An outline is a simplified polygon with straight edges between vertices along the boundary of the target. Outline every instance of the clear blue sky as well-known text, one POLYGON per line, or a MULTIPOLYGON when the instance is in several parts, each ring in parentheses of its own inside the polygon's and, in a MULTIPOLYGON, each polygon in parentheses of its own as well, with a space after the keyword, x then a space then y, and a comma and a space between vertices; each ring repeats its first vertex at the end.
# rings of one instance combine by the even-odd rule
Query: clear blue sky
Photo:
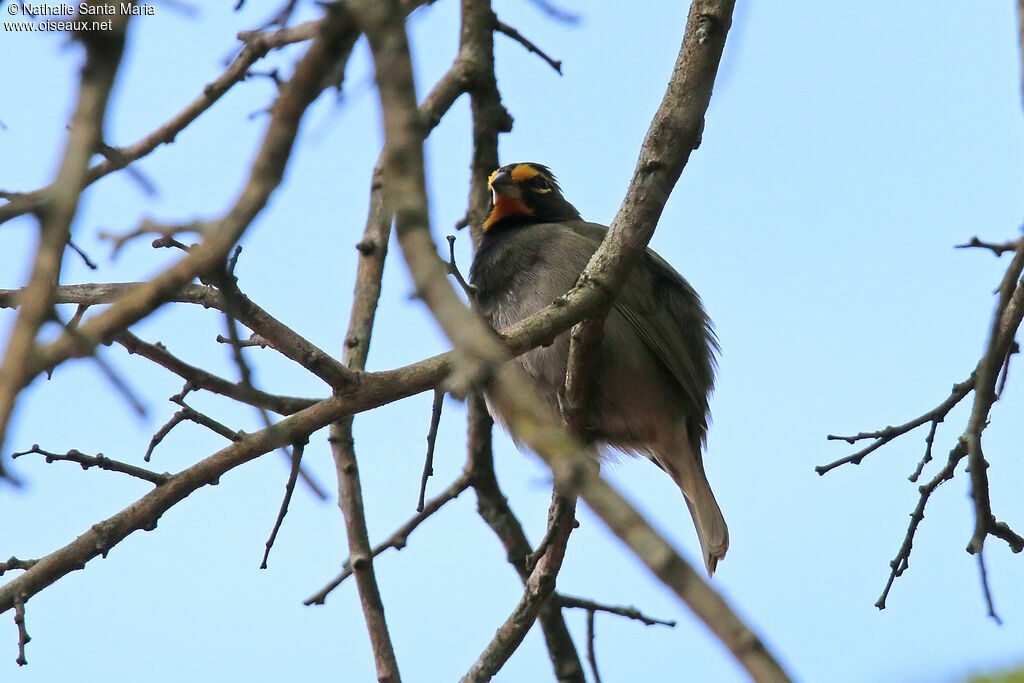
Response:
MULTIPOLYGON (((996 241, 1014 238, 1021 219, 1022 119, 1015 17, 1011 3, 829 3, 740 3, 700 149, 693 155, 651 244, 700 291, 719 332, 722 354, 706 463, 731 531, 732 548, 713 580, 801 681, 943 681, 1024 661, 1023 559, 990 538, 985 554, 1002 628, 986 617, 974 559, 963 551, 974 525, 963 472, 933 496, 907 573, 895 585, 884 613, 874 608, 918 494, 906 479, 923 453, 925 432, 914 432, 853 467, 819 478, 811 468, 850 452, 824 436, 900 423, 938 404, 973 369, 985 341, 995 288, 1006 265, 988 254, 951 249, 975 234, 996 241)), ((280 455, 269 454, 168 512, 155 533, 140 533, 28 602, 29 667, 15 666, 17 635, 9 613, 0 626, 0 681, 373 680, 372 659, 353 583, 346 584, 317 609, 300 603, 334 574, 347 553, 338 509, 298 492, 265 572, 257 568, 288 474, 280 455)), ((517 126, 502 139, 501 160, 546 162, 586 219, 609 223, 619 204, 680 44, 686 6, 639 0, 628 5, 564 3, 584 18, 575 28, 552 22, 529 3, 501 0, 498 15, 565 63, 563 77, 504 37, 496 36, 499 85, 517 126)), ((246 236, 238 274, 247 294, 314 342, 340 355, 380 125, 363 47, 352 58, 344 100, 325 95, 310 111, 283 187, 246 236)), ((415 533, 405 551, 381 556, 377 570, 403 677, 409 681, 448 681, 462 675, 518 600, 521 586, 467 493, 415 533)), ((96 274, 68 255, 64 282, 140 280, 175 258, 137 241, 112 262, 98 232, 130 230, 146 215, 168 222, 221 215, 240 188, 263 128, 273 83, 254 78, 240 85, 178 138, 137 165, 160 189, 151 199, 123 172, 90 187, 75 226, 76 240, 102 263, 96 274)), ((559 582, 560 590, 681 621, 674 630, 598 615, 597 652, 604 680, 744 681, 743 673, 711 636, 583 508, 559 582)), ((237 31, 257 26, 278 4, 250 1, 236 14, 228 1, 205 4, 194 19, 165 4, 136 21, 106 127, 110 144, 130 144, 166 120, 221 72, 237 31)), ((154 430, 172 414, 179 381, 114 347, 102 350, 147 400, 150 418, 135 420, 88 360, 67 365, 25 393, 7 448, 80 449, 138 463, 154 430)), ((59 159, 81 53, 60 34, 0 33, 4 96, 0 109, 0 189, 28 191, 49 182, 59 159)), ((24 458, 15 465, 27 488, 0 492, 0 556, 37 557, 66 543, 142 495, 149 486, 111 474, 24 458)), ((381 540, 414 511, 431 401, 425 394, 356 418, 356 436, 371 536, 381 540)), ((405 268, 396 257, 389 266, 369 366, 392 368, 447 348, 423 307, 411 301, 405 268)), ((465 212, 469 155, 468 104, 461 100, 427 142, 433 226, 440 240, 465 212)), ((1021 374, 1015 371, 985 435, 996 515, 1022 530, 1021 374)), ((647 463, 630 461, 605 471, 689 557, 700 560, 688 513, 672 481, 647 463)), ((234 377, 227 351, 213 341, 223 323, 209 310, 166 309, 134 330, 195 363, 234 377)), ((534 541, 542 535, 549 494, 547 469, 501 436, 496 451, 501 482, 534 541)), ((411 20, 421 97, 451 61, 458 41, 458 3, 441 0, 411 20)), ((322 396, 324 387, 269 350, 251 351, 259 385, 271 391, 322 396)), ((175 472, 224 445, 196 426, 175 430, 154 455, 153 468, 175 472)), ((25 218, 0 226, 0 288, 21 285, 36 224, 25 218)), ((463 406, 448 400, 438 445, 433 493, 455 477, 464 462, 463 406)), ((550 669, 539 634, 533 631, 496 680, 549 680, 550 669)), ((237 428, 259 428, 251 412, 205 396, 196 403, 237 428)), ((306 463, 330 486, 334 472, 324 433, 306 450, 306 463)), ((935 448, 941 460, 967 423, 961 408, 939 430, 935 448)), ((265 62, 288 73, 299 48, 276 53, 265 62)), ((583 647, 584 614, 569 613, 570 627, 583 647)), ((468 236, 459 236, 462 264, 469 266, 468 236)), ((14 316, 0 312, 4 338, 14 316)))

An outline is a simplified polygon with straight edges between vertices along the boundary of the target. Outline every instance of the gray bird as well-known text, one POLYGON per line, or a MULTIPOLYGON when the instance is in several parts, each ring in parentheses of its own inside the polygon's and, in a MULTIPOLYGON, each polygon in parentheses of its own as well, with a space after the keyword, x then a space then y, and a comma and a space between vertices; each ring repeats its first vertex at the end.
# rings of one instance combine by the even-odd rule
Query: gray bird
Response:
MULTIPOLYGON (((647 457, 669 474, 682 491, 694 522, 709 577, 726 553, 729 542, 728 528, 705 475, 702 458, 708 422, 708 399, 714 383, 715 353, 718 347, 711 323, 695 290, 663 259, 649 248, 635 265, 606 318, 585 425, 588 438, 628 454, 647 457)), ((470 274, 476 304, 497 330, 510 326, 549 304, 572 287, 605 236, 607 227, 583 221, 577 209, 564 198, 549 168, 534 162, 505 165, 490 176, 491 203, 470 274)), ((559 397, 565 382, 570 334, 562 333, 549 346, 531 350, 516 359, 536 383, 553 410, 559 410, 559 397)))

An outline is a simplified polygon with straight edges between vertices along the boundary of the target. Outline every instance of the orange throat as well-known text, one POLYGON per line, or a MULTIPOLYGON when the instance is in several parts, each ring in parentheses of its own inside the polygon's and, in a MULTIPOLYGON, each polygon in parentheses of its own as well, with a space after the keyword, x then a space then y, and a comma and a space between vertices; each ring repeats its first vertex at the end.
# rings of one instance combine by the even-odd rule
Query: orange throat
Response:
POLYGON ((496 223, 506 218, 513 216, 531 216, 535 213, 520 199, 498 195, 495 199, 494 207, 482 225, 482 229, 486 231, 496 223))

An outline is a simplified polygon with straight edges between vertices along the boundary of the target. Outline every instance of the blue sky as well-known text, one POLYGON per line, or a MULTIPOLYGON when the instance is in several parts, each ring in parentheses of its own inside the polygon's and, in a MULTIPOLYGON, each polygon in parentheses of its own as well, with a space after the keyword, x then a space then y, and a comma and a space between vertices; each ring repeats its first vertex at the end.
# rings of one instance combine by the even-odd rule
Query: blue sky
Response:
MULTIPOLYGON (((1024 661, 1023 560, 992 539, 985 550, 1001 628, 986 617, 974 559, 963 551, 974 523, 963 470, 932 497, 907 573, 897 581, 883 613, 873 608, 918 496, 908 477, 923 453, 925 431, 914 432, 863 461, 820 478, 812 468, 850 452, 824 436, 899 424, 937 405, 971 371, 981 353, 1005 259, 951 248, 976 234, 996 242, 1016 237, 1020 219, 1022 118, 1016 20, 1010 3, 838 3, 740 3, 702 139, 670 201, 651 244, 700 291, 720 335, 722 354, 706 463, 733 542, 713 581, 801 680, 942 682, 1024 661)), ((338 509, 298 492, 266 570, 257 569, 288 473, 281 456, 270 453, 168 512, 155 533, 140 533, 28 602, 29 666, 18 670, 14 623, 0 627, 0 680, 373 680, 372 659, 353 583, 339 588, 322 608, 300 604, 334 574, 347 553, 338 509)), ((497 1, 497 14, 565 64, 563 77, 503 36, 496 36, 499 86, 517 125, 501 142, 501 162, 534 160, 552 166, 569 198, 590 221, 610 222, 625 192, 648 121, 661 99, 685 23, 686 7, 641 0, 628 6, 564 4, 584 17, 576 27, 553 22, 528 2, 497 1)), ((246 235, 238 273, 245 293, 315 343, 340 355, 380 126, 366 51, 360 45, 350 65, 344 99, 326 95, 310 110, 282 189, 246 235)), ((519 598, 521 586, 467 493, 376 564, 399 664, 406 681, 452 681, 466 670, 519 598)), ((90 187, 74 228, 76 239, 102 266, 93 274, 69 254, 63 282, 135 280, 151 275, 174 258, 138 240, 112 261, 97 233, 130 231, 143 216, 173 222, 220 215, 239 191, 263 128, 274 84, 259 78, 240 84, 183 134, 136 165, 160 190, 150 198, 123 172, 90 187)), ((582 508, 559 582, 559 590, 681 621, 674 630, 598 615, 597 652, 603 679, 741 681, 744 675, 706 630, 582 508)), ((277 8, 250 0, 239 14, 228 3, 207 3, 193 19, 164 4, 135 22, 106 127, 110 144, 130 144, 170 117, 222 71, 237 32, 257 25, 277 8)), ((88 360, 69 364, 25 393, 7 448, 77 449, 138 463, 155 429, 171 415, 179 381, 114 347, 102 350, 147 401, 150 418, 135 420, 88 360)), ((0 189, 28 191, 49 182, 59 159, 81 53, 60 34, 1 33, 5 93, 0 109, 0 189)), ((27 488, 0 492, 0 556, 36 557, 63 545, 142 495, 149 486, 111 474, 24 458, 15 465, 27 488)), ((371 537, 382 539, 414 512, 431 399, 424 394, 356 418, 356 437, 371 537)), ((425 309, 408 298, 410 283, 399 258, 391 258, 369 366, 392 368, 448 348, 425 309)), ((440 241, 465 212, 469 158, 468 103, 460 100, 427 142, 433 228, 440 241)), ((1014 372, 985 434, 995 514, 1022 530, 1021 388, 1014 372)), ((671 480, 644 462, 628 461, 604 471, 695 562, 700 556, 685 506, 671 480)), ((228 352, 213 340, 223 323, 208 310, 166 309, 133 329, 195 363, 234 377, 228 352)), ((500 480, 533 540, 541 537, 551 488, 545 466, 501 437, 496 452, 500 480)), ((458 44, 458 4, 441 0, 410 21, 421 97, 449 65, 458 44)), ((465 459, 463 406, 447 400, 430 492, 455 478, 465 459)), ((324 387, 269 350, 251 350, 258 384, 267 390, 319 397, 324 387)), ((153 468, 175 472, 224 445, 196 426, 174 431, 154 454, 153 468)), ((35 224, 23 218, 0 226, 0 288, 21 285, 35 224)), ((541 638, 533 631, 496 680, 548 680, 551 674, 541 638)), ((238 429, 259 428, 252 412, 206 396, 195 403, 238 429)), ((324 433, 306 449, 306 463, 330 487, 334 473, 324 433)), ((939 428, 935 454, 941 461, 967 423, 964 405, 939 428)), ((265 60, 287 73, 300 47, 265 60)), ((569 613, 569 624, 582 648, 585 615, 569 613)), ((460 262, 470 263, 468 236, 459 235, 460 262)), ((0 312, 4 336, 14 318, 0 312)))

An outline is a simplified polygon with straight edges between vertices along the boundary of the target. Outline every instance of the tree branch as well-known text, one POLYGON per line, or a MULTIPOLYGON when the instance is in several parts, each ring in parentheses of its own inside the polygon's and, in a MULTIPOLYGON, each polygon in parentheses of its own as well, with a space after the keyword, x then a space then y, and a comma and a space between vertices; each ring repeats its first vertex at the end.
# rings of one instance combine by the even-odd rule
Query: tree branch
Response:
MULTIPOLYGON (((61 163, 52 187, 53 198, 44 211, 39 210, 39 240, 25 296, 10 334, 0 367, 0 453, 2 453, 6 433, 19 393, 35 375, 29 366, 39 329, 52 315, 54 289, 59 282, 64 251, 71 237, 71 224, 77 212, 79 198, 89 161, 99 148, 108 99, 121 61, 129 16, 118 13, 116 3, 111 0, 87 0, 85 6, 97 12, 110 10, 113 17, 111 29, 77 32, 73 37, 84 45, 86 55, 80 78, 77 101, 61 163)), ((3 461, 0 461, 0 478, 4 477, 3 461)))

